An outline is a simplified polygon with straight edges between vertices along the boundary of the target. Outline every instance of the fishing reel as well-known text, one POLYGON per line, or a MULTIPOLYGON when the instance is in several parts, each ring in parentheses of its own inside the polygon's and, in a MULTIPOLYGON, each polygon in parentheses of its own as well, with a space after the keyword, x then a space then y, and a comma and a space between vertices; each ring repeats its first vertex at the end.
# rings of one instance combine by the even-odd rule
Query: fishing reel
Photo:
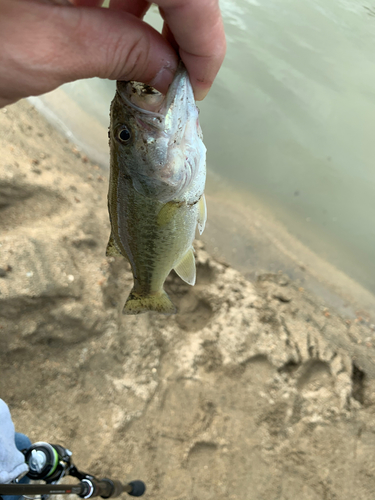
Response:
POLYGON ((117 497, 124 493, 137 497, 144 495, 146 487, 143 481, 135 480, 125 484, 118 480, 106 478, 99 479, 92 475, 81 471, 73 464, 71 451, 61 446, 44 442, 37 442, 23 452, 30 471, 25 475, 34 481, 43 481, 47 484, 24 484, 18 483, 0 484, 0 500, 2 495, 34 495, 40 495, 41 500, 47 500, 50 495, 63 494, 74 494, 84 499, 95 497, 108 498, 117 497), (57 484, 66 475, 77 478, 80 482, 76 484, 57 484))
POLYGON ((59 445, 50 444, 46 442, 38 442, 33 444, 30 448, 24 450, 25 460, 29 468, 28 477, 33 480, 44 480, 46 483, 51 484, 58 482, 69 470, 71 466, 71 460, 72 452, 69 450, 59 445))

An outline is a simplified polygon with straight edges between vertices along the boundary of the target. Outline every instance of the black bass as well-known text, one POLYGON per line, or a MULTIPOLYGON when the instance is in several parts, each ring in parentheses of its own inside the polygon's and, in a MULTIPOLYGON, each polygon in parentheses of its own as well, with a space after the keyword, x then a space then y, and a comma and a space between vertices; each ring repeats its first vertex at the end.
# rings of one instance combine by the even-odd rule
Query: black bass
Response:
POLYGON ((169 314, 177 311, 163 287, 165 280, 172 269, 188 284, 194 285, 196 278, 195 258, 192 245, 197 228, 202 235, 206 220, 206 205, 204 195, 206 175, 206 149, 204 145, 192 88, 186 69, 181 62, 172 83, 165 96, 151 87, 137 82, 117 82, 117 91, 111 105, 110 122, 110 174, 108 203, 111 226, 111 234, 107 248, 106 255, 123 255, 130 263, 134 280, 134 285, 122 311, 127 314, 136 314, 147 311, 156 311, 169 314))

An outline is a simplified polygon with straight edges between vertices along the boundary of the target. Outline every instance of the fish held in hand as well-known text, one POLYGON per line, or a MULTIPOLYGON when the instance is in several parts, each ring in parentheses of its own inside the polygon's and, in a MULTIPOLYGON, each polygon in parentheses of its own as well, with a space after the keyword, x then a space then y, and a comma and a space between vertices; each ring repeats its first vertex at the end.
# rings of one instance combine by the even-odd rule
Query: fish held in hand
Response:
POLYGON ((181 63, 166 96, 147 85, 135 82, 117 82, 117 92, 111 105, 110 122, 110 174, 108 204, 111 226, 111 234, 107 249, 107 255, 123 255, 130 263, 134 280, 134 285, 122 311, 127 314, 136 314, 147 311, 156 311, 167 314, 175 313, 176 309, 163 287, 165 280, 172 269, 188 284, 194 285, 196 277, 195 257, 192 245, 197 228, 202 235, 206 220, 206 205, 204 195, 206 172, 206 149, 204 145, 192 88, 187 71, 181 63))

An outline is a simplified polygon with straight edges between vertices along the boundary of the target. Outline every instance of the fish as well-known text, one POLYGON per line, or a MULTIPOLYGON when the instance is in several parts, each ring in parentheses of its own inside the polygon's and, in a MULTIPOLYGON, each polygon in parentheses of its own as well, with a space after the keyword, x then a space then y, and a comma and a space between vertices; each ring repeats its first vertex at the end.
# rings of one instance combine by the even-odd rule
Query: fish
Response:
POLYGON ((164 282, 173 269, 181 279, 190 285, 194 285, 196 280, 196 268, 193 244, 197 231, 202 234, 206 224, 207 210, 204 193, 206 178, 206 152, 193 91, 187 70, 181 61, 166 95, 162 94, 150 86, 139 82, 117 81, 116 94, 111 104, 109 133, 110 155, 110 172, 108 196, 108 208, 111 227, 111 232, 106 252, 107 256, 121 255, 130 262, 134 283, 123 309, 123 314, 136 314, 151 311, 167 314, 174 314, 177 309, 164 289, 164 282))

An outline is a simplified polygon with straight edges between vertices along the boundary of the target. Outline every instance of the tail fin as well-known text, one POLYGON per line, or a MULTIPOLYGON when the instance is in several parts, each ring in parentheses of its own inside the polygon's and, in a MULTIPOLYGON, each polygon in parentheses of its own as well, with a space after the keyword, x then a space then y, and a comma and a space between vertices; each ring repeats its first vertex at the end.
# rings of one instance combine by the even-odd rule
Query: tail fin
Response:
POLYGON ((143 312, 150 311, 154 311, 159 312, 165 314, 173 314, 177 312, 176 308, 165 291, 163 289, 158 292, 153 294, 145 295, 141 295, 136 293, 132 290, 130 293, 123 310, 123 314, 134 315, 139 314, 143 312))

